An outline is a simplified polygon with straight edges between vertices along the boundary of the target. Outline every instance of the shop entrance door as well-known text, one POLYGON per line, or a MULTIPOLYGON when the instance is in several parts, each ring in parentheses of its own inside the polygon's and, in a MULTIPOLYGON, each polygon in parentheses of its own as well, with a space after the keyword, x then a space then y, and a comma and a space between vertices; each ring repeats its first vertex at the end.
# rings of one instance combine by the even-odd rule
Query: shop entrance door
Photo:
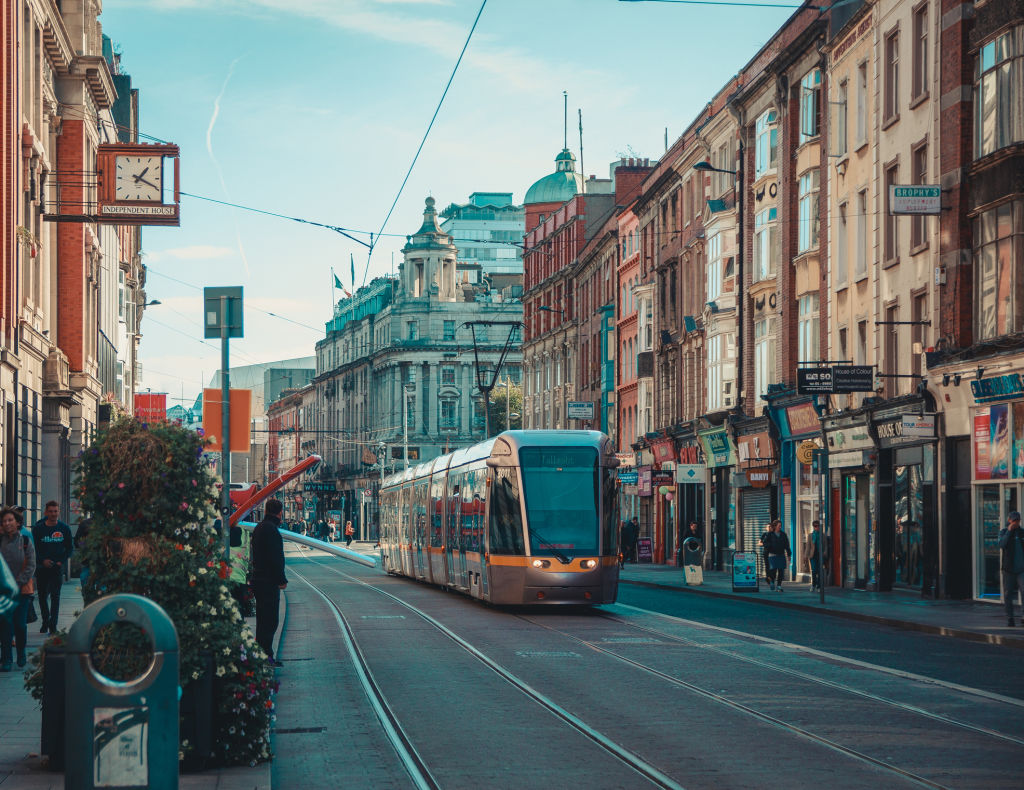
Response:
POLYGON ((919 588, 922 584, 923 560, 924 488, 922 478, 922 468, 920 464, 895 466, 893 480, 895 515, 895 583, 919 588))
POLYGON ((865 589, 870 575, 869 560, 869 538, 871 527, 870 496, 870 474, 850 474, 843 477, 843 495, 841 519, 843 554, 843 586, 865 589))
POLYGON ((984 598, 999 598, 1001 594, 999 532, 1005 526, 1010 512, 1020 510, 1022 500, 1020 483, 981 485, 976 488, 976 522, 978 526, 977 541, 977 558, 978 596, 984 598))

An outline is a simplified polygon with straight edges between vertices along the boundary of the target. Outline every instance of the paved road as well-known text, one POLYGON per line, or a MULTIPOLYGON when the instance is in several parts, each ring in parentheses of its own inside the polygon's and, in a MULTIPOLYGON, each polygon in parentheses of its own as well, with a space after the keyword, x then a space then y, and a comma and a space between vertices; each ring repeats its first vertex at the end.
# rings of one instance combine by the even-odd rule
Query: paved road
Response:
POLYGON ((273 787, 409 787, 418 771, 427 787, 626 787, 742 788, 765 784, 768 765, 771 785, 838 788, 930 786, 977 788, 1018 787, 1024 743, 1016 734, 1023 707, 1020 678, 1007 649, 912 634, 801 613, 624 586, 619 604, 595 610, 497 610, 456 595, 326 557, 290 558, 292 577, 281 657, 284 661, 276 736, 273 787), (387 709, 375 709, 360 677, 359 656, 387 709), (388 727, 403 734, 397 747, 385 734, 388 727))

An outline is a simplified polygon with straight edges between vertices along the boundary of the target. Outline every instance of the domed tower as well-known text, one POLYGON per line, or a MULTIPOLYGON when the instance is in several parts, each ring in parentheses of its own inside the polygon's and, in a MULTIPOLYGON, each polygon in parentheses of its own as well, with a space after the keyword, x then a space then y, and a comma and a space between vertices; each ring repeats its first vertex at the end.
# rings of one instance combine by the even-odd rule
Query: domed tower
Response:
POLYGON ((402 250, 404 261, 400 268, 400 289, 406 298, 432 297, 440 301, 456 302, 456 262, 457 250, 451 236, 443 232, 438 225, 434 197, 426 197, 422 227, 412 236, 407 237, 407 243, 402 250))
POLYGON ((538 224, 542 216, 546 216, 570 199, 583 191, 583 178, 575 169, 576 158, 566 146, 555 158, 555 171, 538 180, 527 190, 524 201, 526 216, 526 230, 530 231, 538 224))

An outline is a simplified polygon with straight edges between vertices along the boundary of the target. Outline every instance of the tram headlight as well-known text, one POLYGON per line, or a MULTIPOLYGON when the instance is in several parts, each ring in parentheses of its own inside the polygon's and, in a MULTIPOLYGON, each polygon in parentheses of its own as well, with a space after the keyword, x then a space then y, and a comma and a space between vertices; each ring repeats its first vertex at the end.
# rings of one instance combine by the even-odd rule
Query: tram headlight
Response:
POLYGON ((581 567, 588 569, 596 567, 598 563, 596 559, 585 559, 581 561, 581 567))
POLYGON ((534 559, 532 562, 533 567, 538 568, 546 568, 550 566, 550 561, 541 559, 534 559))

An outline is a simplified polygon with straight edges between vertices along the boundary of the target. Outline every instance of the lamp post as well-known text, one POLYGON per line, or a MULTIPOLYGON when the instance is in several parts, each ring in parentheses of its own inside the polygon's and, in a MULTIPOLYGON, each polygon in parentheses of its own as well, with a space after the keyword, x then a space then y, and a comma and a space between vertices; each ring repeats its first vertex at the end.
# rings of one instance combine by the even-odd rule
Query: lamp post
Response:
MULTIPOLYGON (((702 172, 714 172, 730 174, 737 177, 738 240, 736 278, 737 276, 737 348, 741 349, 737 357, 737 395, 743 391, 743 363, 744 355, 743 351, 744 309, 744 250, 745 246, 744 225, 744 173, 743 169, 744 153, 742 139, 739 143, 739 167, 735 170, 716 168, 706 161, 702 161, 693 165, 693 169, 702 172)), ((737 396, 737 407, 740 400, 737 396)))
POLYGON ((410 385, 407 384, 403 386, 403 445, 404 469, 407 470, 409 465, 408 444, 408 408, 409 398, 413 395, 413 391, 410 389, 410 385))
MULTIPOLYGON (((566 312, 564 309, 560 310, 546 305, 542 305, 537 308, 540 311, 560 314, 564 322, 566 312)), ((570 362, 567 351, 565 354, 565 371, 568 373, 570 362)), ((563 344, 567 349, 568 345, 563 333, 563 344)), ((567 396, 568 386, 563 391, 563 396, 567 396)), ((568 425, 568 417, 566 411, 566 424, 568 425)), ((577 321, 577 334, 579 334, 579 327, 577 321)), ((569 397, 565 397, 565 401, 569 401, 569 397)), ((566 410, 568 409, 567 404, 566 405, 566 410)))

